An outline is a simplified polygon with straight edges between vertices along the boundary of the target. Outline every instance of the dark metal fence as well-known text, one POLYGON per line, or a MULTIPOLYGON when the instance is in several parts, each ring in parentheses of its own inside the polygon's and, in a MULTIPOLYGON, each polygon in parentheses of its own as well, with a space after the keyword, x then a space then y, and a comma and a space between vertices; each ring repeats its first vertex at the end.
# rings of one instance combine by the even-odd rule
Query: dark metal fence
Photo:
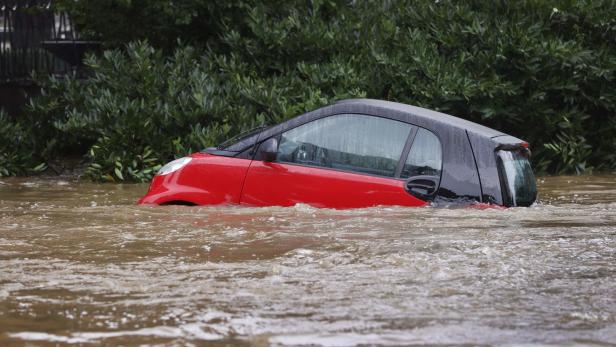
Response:
POLYGON ((65 13, 53 13, 52 8, 53 3, 49 0, 0 0, 0 83, 15 82, 27 82, 32 72, 45 73, 65 73, 73 69, 74 64, 70 64, 67 60, 59 58, 57 50, 69 44, 75 43, 78 38, 70 19, 65 13))

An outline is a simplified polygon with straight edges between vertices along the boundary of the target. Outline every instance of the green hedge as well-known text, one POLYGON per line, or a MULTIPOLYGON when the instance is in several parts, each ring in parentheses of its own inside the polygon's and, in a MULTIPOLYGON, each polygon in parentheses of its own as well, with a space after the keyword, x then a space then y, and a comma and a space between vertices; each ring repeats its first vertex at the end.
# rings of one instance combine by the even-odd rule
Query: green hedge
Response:
POLYGON ((37 156, 34 152, 30 134, 23 129, 20 124, 15 123, 4 111, 0 109, 0 177, 7 176, 25 175, 42 171, 46 169, 45 164, 37 160, 37 156))
MULTIPOLYGON (((46 160, 68 153, 83 153, 89 160, 88 176, 94 179, 147 181, 159 165, 171 159, 213 144, 230 135, 263 122, 274 123, 342 98, 367 97, 392 100, 439 110, 493 127, 531 142, 535 167, 539 172, 558 173, 616 169, 616 7, 612 1, 438 1, 418 1, 292 1, 281 3, 242 1, 218 7, 201 1, 185 2, 197 7, 191 12, 188 4, 180 10, 201 15, 208 21, 208 36, 186 32, 191 46, 161 40, 166 31, 155 25, 139 34, 154 43, 130 43, 86 60, 92 75, 82 82, 71 76, 43 82, 44 95, 31 101, 21 127, 35 134, 34 152, 46 160)), ((91 27, 98 37, 120 46, 122 27, 116 28, 113 34, 91 27)), ((87 20, 89 2, 72 2, 87 20)), ((164 8, 167 1, 152 1, 148 11, 164 8)), ((186 26, 194 29, 195 17, 182 17, 186 26)))

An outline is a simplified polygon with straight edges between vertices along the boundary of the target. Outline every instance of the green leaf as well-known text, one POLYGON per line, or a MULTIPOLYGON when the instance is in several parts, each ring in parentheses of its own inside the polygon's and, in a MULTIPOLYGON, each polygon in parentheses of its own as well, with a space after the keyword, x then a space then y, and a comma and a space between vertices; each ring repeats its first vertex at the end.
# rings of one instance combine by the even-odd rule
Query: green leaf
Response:
POLYGON ((124 178, 122 174, 122 173, 119 168, 116 167, 114 170, 116 177, 117 177, 121 180, 124 180, 124 178))

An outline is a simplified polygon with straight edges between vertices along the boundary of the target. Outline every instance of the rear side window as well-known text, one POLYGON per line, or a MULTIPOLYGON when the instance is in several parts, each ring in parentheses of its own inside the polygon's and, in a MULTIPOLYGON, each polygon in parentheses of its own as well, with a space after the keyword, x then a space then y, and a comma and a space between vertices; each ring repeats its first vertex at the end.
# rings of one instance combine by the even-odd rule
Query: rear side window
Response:
POLYGON ((415 176, 432 176, 440 178, 442 166, 442 149, 440 141, 433 133, 423 128, 419 128, 413 142, 412 146, 401 173, 401 178, 409 178, 415 176))
POLYGON ((405 123, 389 119, 365 115, 349 114, 342 114, 319 119, 282 133, 276 161, 336 169, 388 177, 393 177, 412 126, 405 123))
POLYGON ((529 152, 526 150, 517 150, 513 151, 505 150, 499 150, 497 153, 497 160, 501 184, 501 188, 503 195, 503 201, 506 206, 530 206, 536 200, 537 192, 535 178, 529 160, 529 152))

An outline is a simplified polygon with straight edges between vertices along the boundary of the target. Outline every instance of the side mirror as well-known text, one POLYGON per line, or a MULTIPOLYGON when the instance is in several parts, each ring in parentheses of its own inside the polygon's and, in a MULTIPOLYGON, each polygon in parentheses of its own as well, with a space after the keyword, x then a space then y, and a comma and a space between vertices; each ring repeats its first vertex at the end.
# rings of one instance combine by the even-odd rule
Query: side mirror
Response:
POLYGON ((259 147, 258 154, 257 158, 266 162, 272 162, 276 160, 278 148, 278 140, 275 138, 270 138, 262 143, 259 147))

